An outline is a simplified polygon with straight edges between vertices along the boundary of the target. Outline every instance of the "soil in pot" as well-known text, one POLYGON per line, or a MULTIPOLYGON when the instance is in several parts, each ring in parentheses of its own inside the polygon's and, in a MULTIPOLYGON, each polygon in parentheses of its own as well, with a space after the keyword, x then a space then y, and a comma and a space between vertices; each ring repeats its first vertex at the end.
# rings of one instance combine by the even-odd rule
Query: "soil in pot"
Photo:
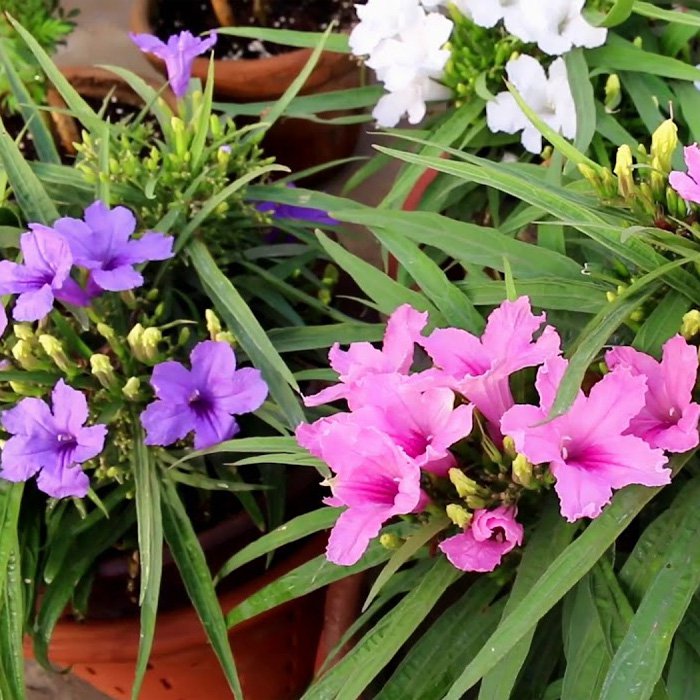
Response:
MULTIPOLYGON (((268 0, 270 20, 264 24, 270 28, 303 31, 324 31, 332 20, 336 21, 341 29, 348 29, 355 20, 354 0, 268 0)), ((168 0, 166 12, 158 12, 153 19, 156 35, 165 41, 171 35, 187 29, 195 35, 220 26, 210 2, 192 2, 188 0, 168 0)), ((254 59, 296 50, 292 47, 249 39, 220 35, 214 48, 215 58, 228 59, 254 59)), ((253 10, 253 0, 232 0, 231 4, 237 26, 262 26, 253 10)))

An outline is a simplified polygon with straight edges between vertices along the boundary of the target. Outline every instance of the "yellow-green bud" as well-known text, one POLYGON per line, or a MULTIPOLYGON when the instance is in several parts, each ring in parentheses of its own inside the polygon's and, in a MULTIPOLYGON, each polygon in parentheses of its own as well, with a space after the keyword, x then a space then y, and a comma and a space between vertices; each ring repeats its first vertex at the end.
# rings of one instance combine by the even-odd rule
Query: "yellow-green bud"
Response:
POLYGON ((150 327, 145 329, 141 337, 140 344, 146 361, 153 362, 157 360, 158 356, 158 346, 162 339, 162 333, 158 328, 150 327))
POLYGON ((101 335, 110 343, 116 340, 116 335, 115 331, 111 327, 106 324, 102 323, 97 323, 97 332, 101 335))
POLYGON ((670 186, 666 188, 666 200, 667 208, 671 216, 681 219, 685 218, 688 214, 688 203, 670 186))
POLYGON ((51 358, 58 368, 67 374, 71 374, 77 369, 74 363, 68 357, 60 341, 52 336, 47 334, 43 334, 38 336, 38 341, 47 356, 51 358))
POLYGON ((13 325, 13 332, 17 339, 29 341, 34 339, 35 335, 33 330, 30 324, 26 323, 17 323, 13 325))
POLYGON ((215 138, 219 138, 222 133, 221 122, 219 117, 213 114, 212 114, 210 118, 210 129, 211 135, 215 138))
POLYGON ((472 514, 463 507, 457 504, 449 504, 446 508, 446 512, 447 516, 454 524, 463 529, 471 522, 472 514))
POLYGON ((474 495, 470 495, 465 498, 468 507, 472 510, 479 510, 485 508, 488 502, 483 498, 479 496, 474 495))
POLYGON ((700 310, 694 309, 684 314, 680 330, 680 334, 688 341, 699 333, 700 333, 700 310))
POLYGON ((214 339, 218 342, 223 342, 227 343, 233 347, 236 347, 237 343, 236 337, 232 332, 228 331, 223 331, 218 333, 214 339))
POLYGON ((33 355, 31 343, 25 340, 20 340, 10 349, 13 356, 22 369, 29 371, 33 370, 40 366, 38 359, 33 355))
POLYGON ((667 119, 658 127, 652 135, 652 140, 650 153, 653 159, 658 159, 658 163, 652 163, 652 167, 657 168, 666 175, 671 171, 672 165, 671 163, 672 157, 678 145, 678 129, 673 120, 667 119))
POLYGON ((117 386, 118 381, 109 357, 103 354, 93 354, 90 358, 91 372, 105 389, 112 389, 117 386))
POLYGON ((456 489, 459 496, 463 498, 483 493, 483 489, 479 486, 477 482, 471 479, 464 474, 464 472, 457 468, 451 468, 448 473, 449 479, 456 489))
POLYGON ((136 377, 130 377, 126 382, 122 389, 122 393, 128 400, 135 401, 139 399, 140 385, 141 385, 140 380, 136 377))
POLYGON ((144 332, 144 327, 138 322, 129 332, 127 335, 127 342, 132 352, 137 359, 141 361, 145 361, 145 359, 142 352, 141 343, 144 332))
POLYGON ((517 452, 513 438, 509 436, 505 436, 503 440, 503 445, 504 453, 508 456, 512 458, 516 456, 517 452))
POLYGON ((635 186, 632 168, 634 162, 631 149, 628 145, 624 145, 618 148, 614 172, 618 179, 618 191, 621 196, 626 199, 632 196, 635 190, 635 186))
POLYGON ((512 464, 512 473, 514 482, 526 488, 532 487, 534 483, 533 470, 533 466, 523 454, 518 454, 512 464))
POLYGON ((231 147, 227 145, 221 145, 217 150, 217 161, 220 166, 225 169, 227 167, 231 157, 231 147))
POLYGON ((615 111, 619 106, 621 102, 621 86, 619 76, 616 74, 610 74, 606 82, 605 89, 605 106, 606 112, 611 113, 615 111))
POLYGON ((384 533, 380 535, 379 541, 382 547, 389 550, 396 550, 402 545, 402 541, 396 534, 392 533, 384 533))
POLYGON ((581 174, 589 183, 595 190, 600 191, 602 187, 602 183, 599 176, 597 171, 585 163, 578 164, 578 169, 581 174))
POLYGON ((617 298, 617 294, 615 292, 611 291, 607 291, 606 294, 606 298, 609 303, 613 303, 617 298))
POLYGON ((216 341, 216 337, 222 330, 222 326, 220 321, 218 317, 212 309, 206 309, 205 312, 206 327, 211 339, 216 341))

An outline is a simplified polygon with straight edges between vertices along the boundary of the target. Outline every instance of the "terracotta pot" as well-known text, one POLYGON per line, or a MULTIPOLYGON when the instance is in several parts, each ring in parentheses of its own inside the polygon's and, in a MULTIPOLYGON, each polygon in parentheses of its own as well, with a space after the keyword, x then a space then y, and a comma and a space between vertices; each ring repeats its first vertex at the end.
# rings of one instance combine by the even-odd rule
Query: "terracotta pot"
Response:
MULTIPOLYGON (((87 66, 60 67, 62 74, 82 97, 102 102, 111 93, 120 103, 138 108, 143 107, 143 101, 122 78, 105 69, 87 66)), ((50 113, 62 148, 69 154, 76 154, 74 144, 80 140, 81 127, 75 118, 65 112, 68 108, 59 92, 52 85, 47 92, 47 104, 55 110, 50 113)), ((160 92, 161 97, 173 107, 175 106, 175 98, 171 91, 166 89, 160 92)), ((153 81, 143 78, 153 88, 160 91, 162 86, 153 81)))
MULTIPOLYGON (((297 49, 278 55, 259 59, 215 60, 215 95, 220 100, 246 103, 277 100, 282 95, 303 68, 311 55, 311 49, 297 49)), ((267 151, 294 172, 352 155, 359 135, 360 125, 329 125, 298 119, 282 119, 267 133, 264 144, 267 151)), ((361 72, 358 64, 345 54, 324 51, 300 94, 316 94, 356 87, 361 84, 361 72)), ((134 0, 130 24, 132 32, 154 34, 153 19, 160 7, 167 4, 167 0, 134 0)), ((192 74, 203 82, 206 78, 209 62, 208 57, 195 58, 192 74)), ((157 70, 165 74, 164 62, 151 54, 144 55, 157 70)), ((325 112, 324 117, 342 116, 353 112, 325 112)))
MULTIPOLYGON (((319 591, 268 611, 233 628, 228 634, 246 700, 296 700, 311 680, 322 621, 323 591, 319 591)), ((222 700, 232 696, 195 611, 188 607, 159 614, 154 644, 141 695, 144 700, 222 700)), ((69 666, 74 674, 115 700, 129 697, 137 655, 140 622, 136 616, 114 620, 100 620, 83 622, 63 621, 57 625, 50 645, 50 658, 56 665, 69 666)), ((219 596, 223 610, 227 611, 259 589, 321 552, 323 542, 317 538, 260 577, 219 596)))

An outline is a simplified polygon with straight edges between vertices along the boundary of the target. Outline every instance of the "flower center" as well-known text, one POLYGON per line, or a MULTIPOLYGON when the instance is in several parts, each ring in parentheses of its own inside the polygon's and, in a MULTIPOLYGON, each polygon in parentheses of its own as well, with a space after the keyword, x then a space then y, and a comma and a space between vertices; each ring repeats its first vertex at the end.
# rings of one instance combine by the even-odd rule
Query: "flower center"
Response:
POLYGON ((210 407, 210 403, 206 397, 202 393, 199 389, 195 389, 190 395, 188 399, 188 404, 195 412, 200 413, 206 412, 210 407))
POLYGON ((570 456, 570 443, 572 442, 572 438, 569 436, 563 436, 561 441, 560 452, 561 456, 564 461, 568 460, 570 456))
POLYGON ((68 433, 60 433, 57 435, 57 439, 60 448, 65 449, 72 447, 76 445, 76 438, 72 434, 68 433))

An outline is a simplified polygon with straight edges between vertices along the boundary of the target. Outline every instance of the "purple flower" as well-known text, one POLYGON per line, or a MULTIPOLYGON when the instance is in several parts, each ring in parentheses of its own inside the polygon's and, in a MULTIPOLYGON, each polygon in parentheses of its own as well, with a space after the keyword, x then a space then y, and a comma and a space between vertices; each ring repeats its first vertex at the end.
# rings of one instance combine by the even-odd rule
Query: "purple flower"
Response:
MULTIPOLYGON (((318 209, 289 204, 277 203, 276 202, 261 202, 256 205, 256 209, 277 219, 290 219, 308 222, 312 224, 327 225, 334 225, 339 223, 337 220, 329 216, 327 212, 318 209)), ((294 183, 286 183, 287 188, 295 188, 294 183)))
POLYGON ((33 231, 22 234, 20 241, 20 247, 24 262, 20 264, 5 260, 0 262, 0 294, 18 294, 13 311, 13 317, 19 321, 34 321, 42 319, 51 311, 55 299, 78 306, 86 306, 89 302, 88 296, 69 275, 73 264, 73 258, 67 242, 53 230, 32 224, 33 231))
POLYGON ((136 227, 134 215, 127 208, 119 206, 111 210, 99 199, 84 211, 84 220, 66 217, 57 220, 51 229, 37 224, 30 225, 33 231, 55 232, 65 239, 69 247, 75 264, 90 271, 87 290, 92 297, 103 291, 125 291, 141 286, 144 281, 143 276, 133 268, 135 264, 172 258, 173 237, 151 232, 138 239, 130 239, 136 227))
POLYGON ((193 430, 195 435, 194 445, 197 450, 217 444, 234 436, 240 430, 233 415, 255 411, 261 406, 269 390, 259 370, 251 368, 237 369, 234 351, 228 343, 207 341, 198 344, 191 353, 191 371, 176 361, 163 362, 155 367, 151 379, 157 398, 141 415, 141 422, 147 433, 145 444, 167 446, 183 438, 193 430))
POLYGON ((0 338, 3 334, 7 327, 8 321, 6 312, 4 307, 0 302, 0 338))
POLYGON ((169 83, 176 96, 181 98, 185 95, 195 58, 211 49, 217 41, 217 36, 214 32, 204 39, 196 38, 188 31, 184 31, 179 34, 170 36, 166 44, 155 36, 148 34, 129 34, 131 39, 142 52, 151 53, 165 62, 169 83))
POLYGON ((42 491, 55 498, 82 497, 88 493, 89 479, 78 465, 100 454, 103 449, 107 427, 101 424, 90 427, 83 427, 89 415, 86 397, 60 380, 52 391, 52 409, 40 398, 24 398, 13 408, 1 414, 2 427, 13 436, 6 443, 0 456, 0 476, 8 481, 17 482, 25 481, 39 472, 37 484, 42 491))

